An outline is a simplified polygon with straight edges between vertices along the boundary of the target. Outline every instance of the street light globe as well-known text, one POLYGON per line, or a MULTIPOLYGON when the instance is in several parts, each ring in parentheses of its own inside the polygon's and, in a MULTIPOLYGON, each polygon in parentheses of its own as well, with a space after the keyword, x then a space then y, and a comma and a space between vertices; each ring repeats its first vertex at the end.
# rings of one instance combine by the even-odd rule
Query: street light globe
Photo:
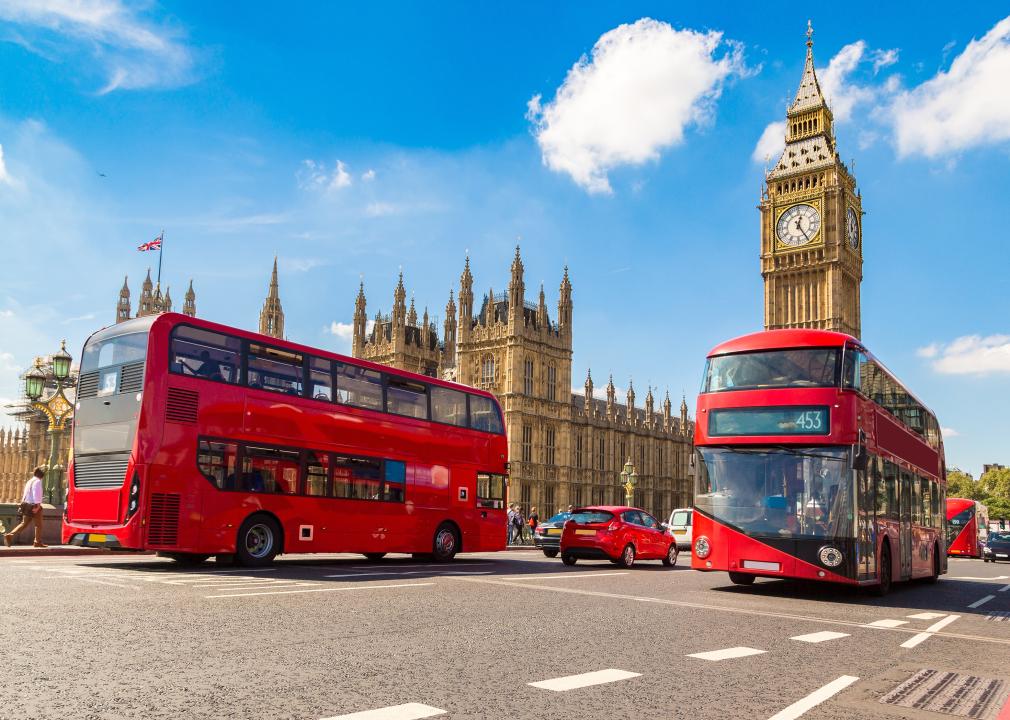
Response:
POLYGON ((52 356, 53 375, 59 380, 65 380, 69 375, 72 358, 65 348, 65 340, 62 340, 60 351, 52 356))
POLYGON ((38 365, 37 365, 25 375, 25 391, 28 398, 32 400, 38 400, 42 395, 46 379, 44 373, 38 365))

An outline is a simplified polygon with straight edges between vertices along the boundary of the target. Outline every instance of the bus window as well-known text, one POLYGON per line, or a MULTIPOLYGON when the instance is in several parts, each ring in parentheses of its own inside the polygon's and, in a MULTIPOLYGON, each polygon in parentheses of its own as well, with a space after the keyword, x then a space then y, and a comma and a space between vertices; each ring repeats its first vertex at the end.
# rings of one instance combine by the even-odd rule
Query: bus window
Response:
POLYGON ((237 447, 235 443, 229 443, 206 441, 199 441, 198 466, 202 474, 219 489, 229 489, 233 487, 235 478, 237 454, 237 447))
POLYGON ((490 398, 476 395, 469 395, 470 413, 470 428, 498 434, 503 432, 501 419, 494 402, 490 398))
POLYGON ((898 467, 889 461, 884 461, 883 478, 886 490, 887 502, 887 510, 886 519, 894 521, 899 520, 899 510, 897 493, 898 477, 898 467))
POLYGON ((378 500, 380 496, 382 477, 382 462, 376 459, 334 456, 334 486, 338 484, 338 474, 347 494, 336 496, 356 499, 373 500, 378 500))
POLYGON ((299 452, 295 451, 251 446, 247 446, 244 451, 242 481, 239 489, 254 492, 297 494, 300 462, 299 452))
POLYGON ((467 423, 466 393, 433 385, 430 389, 431 405, 431 419, 435 421, 465 427, 467 423))
POLYGON ((354 365, 336 362, 337 400, 341 403, 381 411, 383 406, 382 378, 381 373, 354 365))
POLYGON ((286 351, 257 344, 249 344, 247 381, 248 387, 301 396, 302 388, 302 378, 303 358, 301 354, 286 351))
POLYGON ((477 507, 484 508, 496 508, 500 509, 504 507, 506 480, 504 475, 485 473, 478 473, 476 486, 477 492, 477 507))
POLYGON ((306 473, 305 494, 312 496, 325 496, 327 492, 327 486, 329 462, 329 457, 327 453, 308 450, 305 454, 305 469, 306 473))
POLYGON ((865 355, 857 349, 852 347, 845 347, 842 375, 842 387, 862 391, 862 374, 867 363, 867 359, 865 355))
POLYGON ((332 401, 332 364, 330 360, 316 357, 309 357, 309 382, 308 397, 319 400, 332 401))
POLYGON ((180 324, 173 330, 170 348, 170 371, 179 374, 199 377, 233 384, 238 382, 239 374, 239 359, 241 355, 241 342, 237 338, 206 330, 180 324))
POLYGON ((384 481, 382 493, 382 500, 394 502, 403 502, 405 498, 406 468, 405 463, 399 461, 385 460, 384 477, 384 481))
POLYGON ((394 376, 388 376, 386 394, 386 410, 391 413, 419 419, 427 419, 428 414, 427 401, 427 386, 422 383, 413 382, 394 376))

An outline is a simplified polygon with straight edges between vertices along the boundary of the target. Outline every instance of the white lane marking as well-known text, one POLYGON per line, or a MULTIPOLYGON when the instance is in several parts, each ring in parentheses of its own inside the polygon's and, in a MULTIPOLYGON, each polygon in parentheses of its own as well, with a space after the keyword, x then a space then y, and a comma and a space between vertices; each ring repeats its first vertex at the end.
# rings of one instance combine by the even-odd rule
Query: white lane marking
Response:
POLYGON ((1010 579, 1010 576, 1000 575, 1001 576, 987 577, 965 576, 950 576, 950 579, 957 580, 989 581, 994 581, 1010 579))
POLYGON ((601 577, 625 575, 629 572, 569 572, 556 575, 528 575, 506 576, 509 580, 516 581, 530 580, 551 579, 570 579, 586 577, 601 577))
POLYGON ((480 575, 491 574, 492 571, 453 571, 447 570, 442 572, 422 570, 414 570, 412 571, 377 572, 342 573, 325 575, 324 577, 329 578, 363 577, 370 576, 396 576, 419 575, 431 576, 452 575, 480 575))
POLYGON ((613 682, 640 676, 641 674, 617 669, 606 669, 602 670, 530 683, 528 685, 542 689, 558 692, 613 682))
POLYGON ((790 639, 810 643, 818 643, 850 636, 849 634, 845 633, 829 631, 822 631, 809 634, 791 637, 790 639))
MULTIPOLYGON (((867 626, 860 622, 805 615, 732 607, 647 596, 632 595, 592 590, 536 584, 524 584, 483 577, 448 577, 444 579, 462 582, 476 583, 521 589, 525 592, 538 591, 553 593, 605 598, 609 599, 706 610, 745 616, 785 619, 847 627, 863 628, 867 626)), ((974 635, 954 633, 943 633, 944 637, 1010 646, 1010 639, 994 637, 990 635, 974 635)), ((915 633, 911 628, 894 628, 893 631, 899 633, 915 633)))
POLYGON ((943 617, 945 617, 947 613, 924 612, 922 613, 914 614, 906 616, 907 618, 914 619, 931 620, 943 617))
POLYGON ((772 716, 769 720, 795 720, 813 708, 834 696, 858 680, 858 677, 843 675, 772 716))
POLYGON ((320 583, 312 582, 289 581, 291 582, 277 581, 278 582, 267 584, 216 585, 218 584, 206 585, 199 585, 189 586, 190 588, 199 589, 230 590, 259 590, 281 588, 317 586, 320 583))
POLYGON ((732 659, 766 653, 768 651, 746 647, 735 647, 720 650, 689 654, 686 656, 711 661, 720 661, 728 659, 732 659))
POLYGON ((882 619, 866 624, 865 627, 886 628, 895 628, 909 623, 904 620, 886 619, 882 619))
POLYGON ((317 588, 302 590, 265 591, 245 593, 239 593, 204 596, 208 599, 219 598, 272 595, 326 592, 366 590, 404 588, 410 588, 428 586, 434 585, 434 583, 403 583, 405 584, 385 585, 366 585, 351 587, 329 588, 317 588))
POLYGON ((1005 586, 1001 588, 1000 588, 998 592, 1005 592, 1010 591, 1010 584, 1009 584, 1005 586))
POLYGON ((924 632, 917 634, 905 642, 900 645, 904 648, 913 648, 922 643, 931 636, 956 620, 961 616, 957 615, 949 615, 949 616, 933 624, 924 632))
POLYGON ((990 594, 972 603, 967 606, 968 608, 973 609, 977 608, 985 604, 991 600, 995 598, 995 595, 990 594))
POLYGON ((325 718, 322 720, 418 720, 444 714, 447 712, 441 709, 419 703, 408 703, 400 705, 358 712, 325 718))
POLYGON ((75 579, 91 583, 130 589, 136 590, 140 590, 140 588, 136 586, 122 584, 80 577, 75 577, 70 579, 75 579))
MULTIPOLYGON (((412 564, 395 565, 387 564, 357 565, 349 566, 354 569, 363 569, 378 570, 381 568, 413 568, 434 567, 447 568, 447 563, 430 563, 424 564, 414 563, 412 564)), ((489 562, 464 562, 462 563, 456 563, 455 566, 462 567, 484 566, 494 564, 489 562)))

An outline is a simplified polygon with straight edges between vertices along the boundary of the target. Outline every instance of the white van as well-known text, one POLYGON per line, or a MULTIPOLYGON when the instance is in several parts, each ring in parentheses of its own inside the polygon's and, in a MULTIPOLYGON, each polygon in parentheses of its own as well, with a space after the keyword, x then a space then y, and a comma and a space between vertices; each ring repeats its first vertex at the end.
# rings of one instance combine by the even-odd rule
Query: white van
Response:
POLYGON ((678 550, 690 550, 692 546, 692 522, 693 512, 692 508, 682 508, 673 510, 668 523, 671 531, 676 538, 678 550))

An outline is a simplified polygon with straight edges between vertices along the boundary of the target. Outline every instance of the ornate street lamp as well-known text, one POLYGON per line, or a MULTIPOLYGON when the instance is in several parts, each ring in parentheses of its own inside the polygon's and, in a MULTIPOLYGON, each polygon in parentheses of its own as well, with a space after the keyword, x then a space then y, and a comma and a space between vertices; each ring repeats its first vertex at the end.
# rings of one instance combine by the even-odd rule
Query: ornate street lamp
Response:
POLYGON ((630 506, 634 506, 634 491, 638 481, 638 475, 634 465, 629 457, 625 464, 623 469, 620 475, 625 492, 626 505, 630 506))
POLYGON ((61 506, 63 502, 62 481, 62 465, 57 465, 56 460, 59 453, 59 441, 73 412, 73 406, 66 396, 65 389, 75 386, 75 381, 70 375, 72 356, 66 351, 64 339, 60 351, 52 355, 44 369, 42 359, 37 360, 35 366, 24 375, 25 393, 28 399, 28 407, 45 416, 48 422, 48 431, 50 435, 51 448, 44 485, 44 494, 48 503, 55 506, 61 506), (52 385, 50 395, 44 397, 48 385, 52 385))

